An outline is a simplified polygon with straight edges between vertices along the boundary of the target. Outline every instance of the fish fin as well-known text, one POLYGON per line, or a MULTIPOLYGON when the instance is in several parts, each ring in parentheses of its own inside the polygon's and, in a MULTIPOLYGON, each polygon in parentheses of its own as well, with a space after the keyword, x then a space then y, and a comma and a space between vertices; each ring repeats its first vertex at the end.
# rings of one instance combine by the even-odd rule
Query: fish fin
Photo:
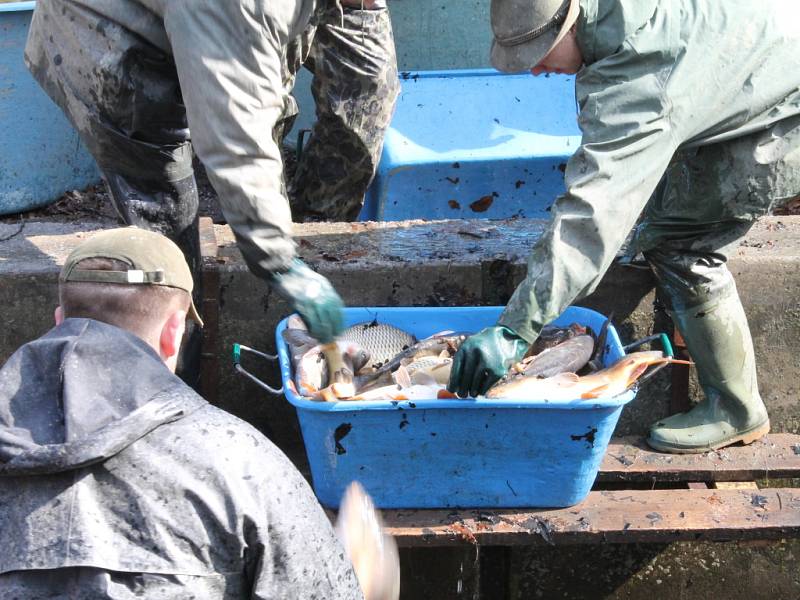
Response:
POLYGON ((304 321, 297 313, 288 316, 286 328, 291 329, 305 331, 309 331, 304 321))
POLYGON ((445 349, 439 354, 438 358, 443 359, 448 359, 450 358, 450 354, 448 350, 446 349, 445 349))
POLYGON ((457 395, 451 392, 450 392, 446 389, 442 389, 437 392, 437 399, 458 399, 457 395))
POLYGON ((669 364, 677 364, 690 366, 694 366, 696 364, 692 361, 690 360, 686 360, 670 358, 668 360, 669 364))
POLYGON ((392 375, 392 380, 403 388, 411 387, 412 384, 412 380, 408 370, 405 366, 401 365, 392 375))
POLYGON ((569 383, 576 383, 580 380, 580 376, 575 373, 571 372, 564 372, 553 376, 549 378, 546 378, 556 383, 564 384, 569 383))
POLYGON ((608 389, 608 384, 604 384, 586 392, 581 395, 581 399, 592 399, 600 397, 604 391, 608 389))
POLYGON ((415 385, 437 385, 438 383, 435 378, 431 375, 427 373, 423 372, 419 372, 414 374, 411 378, 412 383, 415 385))
POLYGON ((344 382, 336 382, 330 386, 329 390, 330 389, 336 398, 341 399, 352 398, 355 394, 355 388, 352 382, 348 383, 344 382))
POLYGON ((329 386, 319 391, 319 395, 324 401, 329 402, 336 402, 338 399, 329 386))
POLYGON ((406 401, 410 399, 406 396, 402 394, 396 394, 394 395, 390 395, 390 399, 397 401, 406 401))
POLYGON ((315 387, 305 382, 300 382, 300 388, 304 395, 310 396, 320 391, 315 387))
POLYGON ((444 330, 439 332, 438 332, 431 335, 424 339, 423 341, 451 335, 455 334, 456 332, 452 330, 444 330))

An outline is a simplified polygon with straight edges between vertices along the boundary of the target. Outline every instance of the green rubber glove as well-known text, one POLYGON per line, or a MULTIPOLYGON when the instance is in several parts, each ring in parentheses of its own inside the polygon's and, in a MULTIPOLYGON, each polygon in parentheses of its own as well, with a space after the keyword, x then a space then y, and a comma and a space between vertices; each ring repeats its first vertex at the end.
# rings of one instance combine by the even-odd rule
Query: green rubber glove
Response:
POLYGON ((506 373, 510 366, 522 359, 530 344, 506 326, 493 326, 484 329, 466 340, 454 356, 448 390, 462 397, 474 397, 483 394, 506 373))
POLYGON ((328 280, 308 267, 302 260, 295 259, 287 271, 273 274, 270 280, 273 289, 286 299, 307 325, 310 335, 324 344, 332 342, 343 330, 343 318, 342 313, 343 303, 340 297, 328 280))

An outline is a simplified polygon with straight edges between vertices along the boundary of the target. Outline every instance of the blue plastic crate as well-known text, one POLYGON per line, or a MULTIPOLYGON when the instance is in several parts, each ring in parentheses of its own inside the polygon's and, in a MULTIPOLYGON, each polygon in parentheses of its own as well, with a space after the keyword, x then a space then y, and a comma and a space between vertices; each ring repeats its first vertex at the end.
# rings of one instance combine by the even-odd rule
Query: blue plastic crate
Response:
POLYGON ((50 203, 69 190, 82 188, 100 180, 100 174, 94 160, 81 143, 77 134, 60 110, 41 89, 25 67, 23 55, 35 2, 0 3, 0 124, 0 215, 30 210, 50 203))
POLYGON ((380 162, 360 216, 361 220, 391 221, 409 219, 544 217, 555 198, 564 191, 563 168, 580 143, 574 92, 574 76, 533 77, 529 74, 506 75, 490 69, 402 73, 402 89, 391 125, 387 132, 380 162))
MULTIPOLYGON (((590 490, 623 406, 635 397, 633 390, 609 399, 563 401, 497 400, 454 400, 347 402, 324 403, 306 400, 293 393, 287 385, 292 375, 287 347, 281 335, 287 324, 285 319, 278 325, 276 335, 282 377, 288 401, 296 407, 311 469, 315 493, 325 506, 336 508, 349 481, 358 480, 381 508, 494 507, 566 507, 580 502, 590 490)), ((374 320, 399 326, 421 339, 442 330, 475 331, 495 323, 503 307, 473 307, 465 308, 351 308, 344 310, 347 325, 374 320)), ((571 307, 554 324, 565 326, 576 321, 599 332, 606 317, 585 308, 571 307)), ((606 365, 615 362, 625 354, 614 327, 608 327, 606 365)))

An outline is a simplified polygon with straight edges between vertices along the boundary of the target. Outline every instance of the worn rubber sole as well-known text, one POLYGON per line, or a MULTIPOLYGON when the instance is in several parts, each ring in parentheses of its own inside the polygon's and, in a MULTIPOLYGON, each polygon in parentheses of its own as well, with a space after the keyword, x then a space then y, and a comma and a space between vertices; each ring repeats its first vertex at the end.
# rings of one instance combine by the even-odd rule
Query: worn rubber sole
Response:
POLYGON ((670 445, 670 444, 652 440, 648 437, 646 441, 649 446, 656 450, 668 453, 681 454, 688 454, 703 453, 715 450, 741 442, 744 446, 756 441, 770 432, 770 423, 768 419, 766 422, 718 443, 713 445, 695 446, 690 446, 670 445))

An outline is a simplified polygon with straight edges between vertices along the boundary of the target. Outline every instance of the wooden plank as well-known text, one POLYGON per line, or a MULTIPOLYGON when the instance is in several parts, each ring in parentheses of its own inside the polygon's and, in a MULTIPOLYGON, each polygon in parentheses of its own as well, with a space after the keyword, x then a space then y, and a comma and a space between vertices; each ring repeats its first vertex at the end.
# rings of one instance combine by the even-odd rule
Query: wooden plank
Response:
POLYGON ((759 489, 757 484, 752 481, 748 481, 744 482, 715 482, 711 484, 714 489, 746 489, 755 490, 759 489))
POLYGON ((388 533, 394 536, 400 546, 500 545, 505 546, 518 545, 612 543, 665 543, 680 541, 773 540, 800 536, 800 489, 775 488, 758 490, 631 490, 591 492, 585 501, 576 507, 547 510, 386 510, 382 511, 388 533))
MULTIPOLYGON (((687 411, 691 408, 691 404, 689 400, 689 390, 690 370, 687 368, 673 368, 671 371, 671 386, 670 413, 674 414, 687 411)), ((673 346, 675 354, 675 358, 683 360, 691 360, 684 340, 679 330, 673 326, 673 346)))
POLYGON ((707 483, 703 482, 687 482, 687 485, 686 483, 688 489, 708 489, 709 485, 707 483))
POLYGON ((220 278, 216 263, 218 248, 213 222, 209 217, 201 217, 199 223, 202 264, 202 302, 199 309, 205 325, 202 330, 202 344, 200 386, 202 396, 212 404, 216 404, 218 400, 219 374, 219 357, 221 351, 219 347, 219 308, 220 278))
POLYGON ((612 439, 597 478, 598 482, 750 481, 757 479, 776 479, 800 477, 800 435, 788 434, 770 434, 763 439, 746 446, 734 446, 702 454, 668 454, 650 450, 642 438, 618 438, 612 439))
POLYGON ((214 258, 218 256, 218 245, 213 222, 210 217, 199 217, 199 235, 201 251, 201 256, 204 258, 214 258))

